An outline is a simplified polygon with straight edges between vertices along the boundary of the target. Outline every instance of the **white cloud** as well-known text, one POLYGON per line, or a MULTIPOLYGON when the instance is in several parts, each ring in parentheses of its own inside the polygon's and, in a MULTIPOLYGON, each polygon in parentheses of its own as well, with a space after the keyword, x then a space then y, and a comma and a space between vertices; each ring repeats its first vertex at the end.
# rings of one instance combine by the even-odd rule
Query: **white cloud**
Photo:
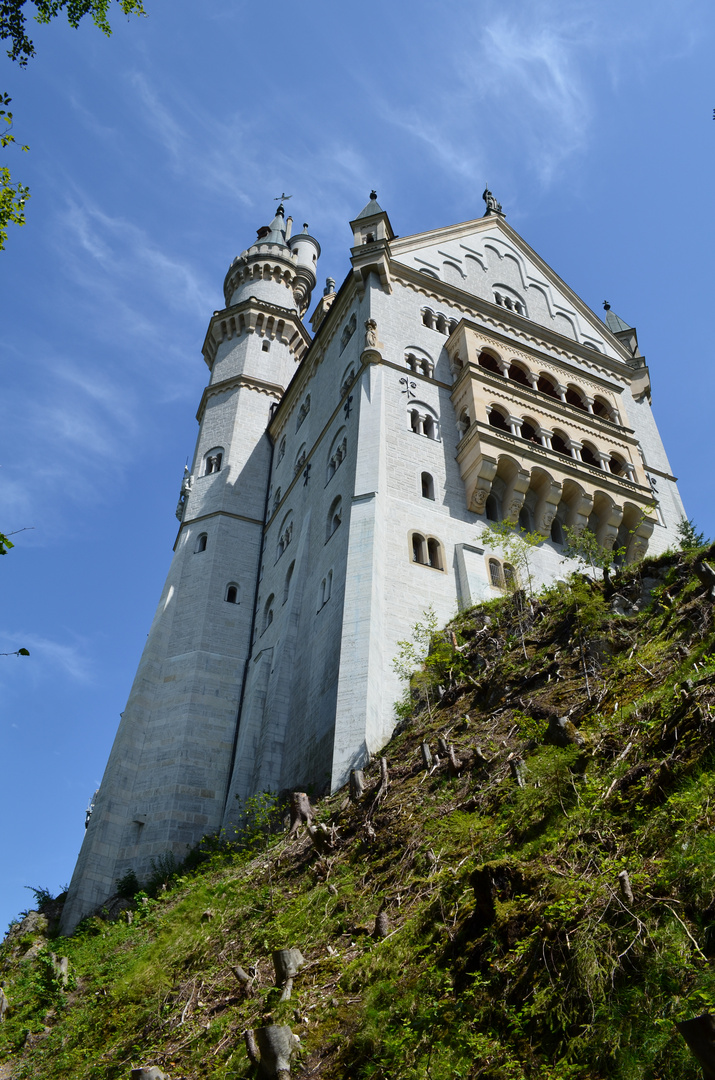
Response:
MULTIPOLYGON (((34 664, 33 675, 46 676, 58 672, 72 681, 84 683, 91 682, 92 677, 87 645, 81 642, 74 644, 59 642, 31 633, 27 634, 20 630, 16 632, 0 630, 0 641, 4 646, 1 652, 12 652, 21 647, 28 648, 31 657, 5 657, 5 661, 25 665, 34 664)), ((6 679, 11 679, 14 673, 13 668, 4 668, 3 673, 6 679)), ((27 668, 17 668, 18 672, 27 674, 27 668)))

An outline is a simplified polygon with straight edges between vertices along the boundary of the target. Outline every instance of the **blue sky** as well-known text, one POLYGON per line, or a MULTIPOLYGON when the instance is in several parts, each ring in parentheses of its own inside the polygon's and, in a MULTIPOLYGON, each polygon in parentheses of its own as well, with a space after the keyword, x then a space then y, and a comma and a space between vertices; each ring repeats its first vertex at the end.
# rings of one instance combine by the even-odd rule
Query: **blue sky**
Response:
POLYGON ((69 880, 83 833, 84 808, 99 782, 170 560, 177 525, 174 513, 184 462, 194 449, 196 409, 207 374, 200 352, 210 312, 223 305, 222 282, 229 264, 271 217, 274 197, 286 190, 297 223, 307 222, 323 247, 318 274, 342 280, 349 266, 349 220, 362 208, 373 185, 401 236, 482 215, 486 180, 502 203, 510 222, 596 312, 606 298, 620 316, 636 325, 653 376, 654 408, 689 516, 715 536, 713 488, 711 338, 715 87, 711 76, 715 9, 704 0, 600 2, 371 2, 353 6, 276 2, 268 7, 234 0, 146 0, 146 20, 113 15, 114 34, 108 41, 89 23, 75 32, 60 21, 31 31, 38 53, 25 71, 4 60, 1 85, 13 96, 17 139, 32 151, 3 150, 3 160, 32 190, 26 227, 12 230, 1 257, 0 530, 23 529, 1 567, 0 652, 28 646, 30 659, 0 658, 0 763, 4 816, 0 839, 0 929, 33 899, 25 884, 57 890, 69 880))

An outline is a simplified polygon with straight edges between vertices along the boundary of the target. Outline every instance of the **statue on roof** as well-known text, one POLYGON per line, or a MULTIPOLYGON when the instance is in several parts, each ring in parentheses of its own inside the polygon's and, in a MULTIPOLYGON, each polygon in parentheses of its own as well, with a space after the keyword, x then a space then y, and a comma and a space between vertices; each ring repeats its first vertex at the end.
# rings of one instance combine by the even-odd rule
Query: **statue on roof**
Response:
POLYGON ((501 204, 496 199, 488 188, 486 185, 482 197, 486 204, 485 216, 495 213, 504 216, 501 204))

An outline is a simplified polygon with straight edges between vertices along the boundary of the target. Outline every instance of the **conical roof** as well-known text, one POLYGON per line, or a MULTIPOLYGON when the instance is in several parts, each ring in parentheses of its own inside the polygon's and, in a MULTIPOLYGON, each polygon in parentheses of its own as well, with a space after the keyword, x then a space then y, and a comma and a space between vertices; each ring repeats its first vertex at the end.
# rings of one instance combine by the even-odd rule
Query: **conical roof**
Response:
POLYGON ((356 221, 361 219, 370 217, 384 212, 377 202, 376 190, 372 190, 370 196, 370 201, 363 209, 356 219, 356 221))
POLYGON ((625 331, 634 329, 624 322, 616 313, 612 311, 608 302, 605 300, 603 305, 606 312, 605 321, 608 328, 612 333, 616 334, 625 331))
POLYGON ((286 246, 285 235, 286 226, 284 216, 284 206, 281 202, 277 209, 276 214, 269 227, 269 231, 265 236, 260 239, 259 243, 268 243, 286 246))

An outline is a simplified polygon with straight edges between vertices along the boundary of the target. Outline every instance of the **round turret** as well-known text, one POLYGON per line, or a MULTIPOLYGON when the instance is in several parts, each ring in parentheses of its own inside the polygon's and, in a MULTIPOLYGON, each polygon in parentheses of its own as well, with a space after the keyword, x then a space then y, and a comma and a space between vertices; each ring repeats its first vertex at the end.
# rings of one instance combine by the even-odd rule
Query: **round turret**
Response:
POLYGON ((284 207, 281 203, 271 224, 259 228, 253 245, 234 259, 226 276, 224 290, 226 305, 231 306, 251 297, 280 307, 296 310, 302 315, 310 302, 311 293, 316 281, 316 263, 321 250, 318 242, 307 234, 307 225, 302 233, 290 238, 284 215, 284 207))
POLYGON ((317 280, 317 261, 320 255, 320 246, 317 240, 309 235, 307 222, 303 227, 303 231, 290 239, 289 246, 297 261, 296 282, 294 293, 302 313, 309 305, 312 292, 317 280))

